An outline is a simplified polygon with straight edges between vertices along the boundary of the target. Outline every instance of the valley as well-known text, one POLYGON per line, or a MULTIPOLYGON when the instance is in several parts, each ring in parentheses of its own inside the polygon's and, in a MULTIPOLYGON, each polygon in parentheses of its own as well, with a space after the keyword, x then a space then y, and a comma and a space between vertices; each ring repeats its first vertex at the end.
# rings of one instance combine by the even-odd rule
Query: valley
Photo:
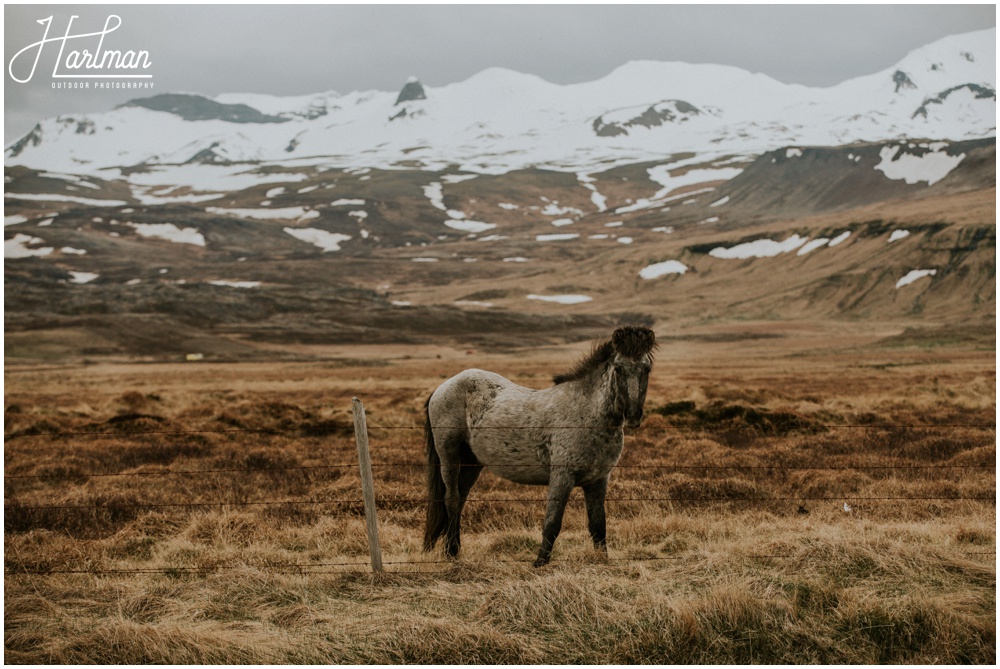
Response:
POLYGON ((703 164, 684 154, 662 163, 626 166, 587 175, 533 169, 492 176, 446 171, 300 168, 292 174, 269 166, 202 166, 202 180, 244 180, 245 188, 208 196, 203 186, 138 187, 129 179, 106 179, 6 168, 5 345, 8 363, 111 356, 123 360, 176 360, 193 353, 217 360, 265 360, 298 346, 355 342, 480 344, 569 342, 588 338, 623 320, 655 324, 685 337, 746 321, 797 322, 873 321, 905 327, 987 327, 995 318, 995 185, 995 139, 929 151, 916 147, 903 152, 914 158, 954 153, 962 159, 932 185, 888 178, 876 168, 880 147, 781 149, 752 160, 733 156, 703 164))

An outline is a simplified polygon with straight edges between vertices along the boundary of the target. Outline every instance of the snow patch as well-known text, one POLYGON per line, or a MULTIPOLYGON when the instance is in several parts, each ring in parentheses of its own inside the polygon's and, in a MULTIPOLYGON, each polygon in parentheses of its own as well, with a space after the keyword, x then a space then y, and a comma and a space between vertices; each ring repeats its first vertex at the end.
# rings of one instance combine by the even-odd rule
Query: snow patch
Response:
POLYGON ((88 198, 57 194, 31 193, 17 193, 5 192, 3 197, 13 199, 39 201, 69 202, 91 206, 100 207, 112 207, 125 206, 127 202, 119 200, 99 200, 88 198))
POLYGON ((888 241, 890 243, 903 239, 909 236, 911 233, 907 230, 903 230, 894 230, 891 234, 888 241))
POLYGON ((4 227, 15 225, 27 222, 29 219, 23 216, 19 215, 13 215, 9 216, 4 216, 4 227))
POLYGON ((818 238, 808 242, 799 249, 797 253, 798 256, 802 256, 827 244, 830 242, 830 238, 818 238))
POLYGON ((42 239, 21 233, 17 233, 13 238, 5 240, 4 245, 4 258, 44 257, 50 255, 55 248, 51 247, 29 248, 28 245, 36 245, 44 243, 42 239))
POLYGON ((443 182, 451 184, 477 178, 480 175, 474 174, 451 174, 447 175, 443 175, 441 178, 443 182))
POLYGON ((71 277, 69 282, 75 284, 86 284, 100 277, 98 274, 85 272, 69 271, 71 277))
POLYGON ((156 205, 176 203, 189 203, 194 204, 217 199, 224 196, 220 193, 191 193, 176 195, 168 194, 180 189, 172 186, 166 188, 160 188, 156 190, 140 187, 132 187, 132 196, 141 203, 147 205, 156 205))
POLYGON ((655 279, 670 274, 685 274, 689 268, 681 262, 676 260, 670 260, 653 264, 641 269, 639 273, 641 278, 648 280, 655 279))
POLYGON ((828 245, 829 247, 833 247, 838 245, 845 241, 850 237, 851 233, 850 231, 845 231, 830 241, 828 245))
POLYGON ((807 239, 795 234, 781 242, 777 242, 769 239, 762 239, 737 245, 730 248, 718 247, 710 251, 709 255, 722 259, 743 259, 772 257, 795 250, 806 243, 807 239))
POLYGON ((362 206, 367 202, 363 199, 339 199, 332 202, 330 206, 362 206))
POLYGON ((350 236, 339 233, 331 233, 325 230, 313 228, 298 228, 284 227, 284 232, 300 240, 321 248, 323 252, 336 251, 340 251, 340 243, 351 240, 350 236))
POLYGON ((320 215, 318 211, 308 210, 303 207, 293 207, 270 209, 234 209, 215 207, 206 207, 206 213, 249 219, 272 219, 295 220, 306 220, 318 218, 320 215))
POLYGON ((661 200, 674 191, 680 188, 701 183, 716 181, 727 181, 737 176, 743 172, 743 168, 735 168, 731 167, 692 169, 678 176, 671 176, 670 171, 681 166, 675 163, 656 166, 648 169, 647 172, 651 180, 661 185, 661 189, 653 196, 651 200, 661 200))
POLYGON ((669 202, 713 191, 713 187, 702 188, 677 195, 669 195, 680 188, 710 181, 727 181, 737 176, 743 172, 743 167, 725 167, 689 170, 683 174, 676 176, 671 176, 670 171, 687 165, 688 161, 683 161, 650 167, 646 171, 651 179, 662 187, 650 198, 640 198, 635 203, 614 209, 616 214, 622 214, 643 209, 650 209, 663 206, 669 202))
POLYGON ((570 215, 581 216, 584 214, 581 210, 571 207, 561 207, 558 205, 558 201, 551 201, 541 211, 542 214, 548 216, 559 216, 570 215))
POLYGON ((580 237, 580 235, 575 233, 557 233, 555 234, 544 234, 536 235, 536 241, 542 242, 553 241, 563 241, 575 239, 580 237))
POLYGON ((443 211, 447 211, 447 207, 443 204, 443 185, 439 182, 433 182, 426 185, 423 188, 424 195, 428 198, 433 206, 443 211))
POLYGON ((543 295, 528 294, 527 299, 537 300, 567 305, 579 304, 591 301, 593 298, 583 295, 568 294, 543 296, 543 295))
POLYGON ((497 225, 479 221, 465 220, 445 220, 444 222, 447 227, 457 230, 477 234, 495 228, 497 225))
POLYGON ((943 179, 965 159, 964 152, 954 157, 939 149, 944 148, 939 146, 935 150, 919 155, 904 152, 898 155, 903 146, 884 146, 880 151, 881 162, 874 168, 883 172, 887 178, 894 180, 902 180, 911 185, 925 180, 929 186, 934 184, 943 179))
POLYGON ((215 280, 207 282, 211 285, 238 288, 255 288, 261 285, 261 281, 237 281, 215 280))
POLYGON ((578 180, 583 187, 591 191, 591 200, 597 208, 598 212, 605 212, 607 208, 606 204, 607 198, 599 192, 594 184, 595 178, 581 172, 577 174, 578 180))
POLYGON ((936 275, 937 271, 936 269, 922 269, 918 270, 913 270, 898 280, 895 286, 898 289, 910 284, 922 278, 936 275))
POLYGON ((152 224, 132 223, 125 224, 136 230, 137 234, 144 237, 164 239, 176 243, 185 243, 204 247, 206 243, 204 238, 196 228, 190 227, 182 229, 171 223, 152 224))

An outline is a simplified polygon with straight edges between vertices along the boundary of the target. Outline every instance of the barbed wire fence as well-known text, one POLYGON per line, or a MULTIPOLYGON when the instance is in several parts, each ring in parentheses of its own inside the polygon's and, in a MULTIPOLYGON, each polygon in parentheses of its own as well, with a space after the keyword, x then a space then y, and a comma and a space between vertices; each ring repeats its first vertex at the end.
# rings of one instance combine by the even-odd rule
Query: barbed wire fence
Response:
MULTIPOLYGON (((370 562, 342 561, 270 566, 266 572, 276 575, 319 575, 374 571, 384 572, 383 565, 393 567, 396 574, 441 573, 471 565, 453 560, 382 560, 378 544, 376 509, 412 505, 418 507, 437 501, 423 496, 376 496, 372 488, 362 485, 362 497, 313 499, 200 501, 196 502, 125 502, 115 499, 93 504, 22 504, 16 497, 5 499, 5 513, 36 513, 58 511, 114 512, 165 509, 222 509, 237 507, 345 506, 364 509, 371 551, 370 562)), ((361 480, 371 476, 371 468, 427 469, 427 462, 372 462, 367 452, 368 430, 389 431, 424 431, 424 425, 366 425, 363 407, 355 399, 355 435, 359 450, 359 462, 259 467, 229 467, 128 472, 66 472, 42 474, 4 474, 5 485, 8 481, 186 476, 191 477, 236 474, 334 470, 348 471, 360 467, 361 480)), ((704 495, 630 496, 605 498, 608 503, 698 504, 719 502, 761 505, 794 502, 849 502, 853 503, 894 502, 996 502, 995 488, 993 495, 796 495, 778 496, 704 495)), ((884 472, 995 471, 995 464, 910 464, 801 465, 765 464, 620 464, 615 467, 623 470, 788 472, 793 471, 879 471, 884 472)), ((4 441, 28 438, 48 438, 177 436, 201 434, 234 435, 250 434, 304 436, 342 434, 341 426, 242 428, 71 430, 62 431, 26 430, 4 434, 4 441)), ((5 569, 5 577, 63 575, 121 576, 155 574, 170 576, 205 576, 240 570, 185 566, 109 569, 31 569, 25 567, 5 569)), ((810 425, 812 431, 846 430, 981 430, 995 432, 995 423, 953 423, 892 424, 875 422, 810 425)), ((468 497, 465 504, 546 504, 545 497, 468 497)), ((681 556, 642 556, 602 560, 609 563, 654 562, 687 559, 681 556)), ((760 560, 803 559, 805 554, 745 554, 742 558, 760 560)), ((558 425, 542 427, 547 430, 593 430, 606 428, 598 426, 558 425)), ((702 426, 669 425, 671 429, 710 434, 714 431, 702 426)), ((533 560, 489 558, 491 563, 532 564, 533 560)), ((961 552, 970 558, 997 554, 995 550, 961 552)), ((534 430, 541 426, 504 426, 491 429, 534 430)), ((570 558, 556 559, 551 562, 576 562, 570 558)), ((510 468, 524 464, 494 464, 510 468)), ((480 466, 473 464, 458 464, 450 466, 480 466)), ((552 463, 549 467, 569 466, 552 463)))

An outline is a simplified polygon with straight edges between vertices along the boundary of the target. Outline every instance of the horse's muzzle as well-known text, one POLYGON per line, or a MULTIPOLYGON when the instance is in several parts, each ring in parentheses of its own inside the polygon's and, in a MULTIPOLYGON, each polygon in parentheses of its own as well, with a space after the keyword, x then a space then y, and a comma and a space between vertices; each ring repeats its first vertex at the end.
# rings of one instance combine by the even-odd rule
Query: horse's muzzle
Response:
POLYGON ((625 416, 625 424, 628 428, 633 429, 638 428, 640 425, 643 417, 643 413, 641 410, 635 415, 625 416))

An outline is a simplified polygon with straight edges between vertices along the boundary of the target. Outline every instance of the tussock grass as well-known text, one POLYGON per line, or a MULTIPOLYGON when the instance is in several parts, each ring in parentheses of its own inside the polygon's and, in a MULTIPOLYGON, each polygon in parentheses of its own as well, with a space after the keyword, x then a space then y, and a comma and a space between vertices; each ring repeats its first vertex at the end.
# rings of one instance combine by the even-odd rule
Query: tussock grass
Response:
MULTIPOLYGON (((110 377, 95 385, 92 371, 67 369, 67 377, 22 374, 8 384, 7 440, 5 487, 5 662, 15 664, 61 663, 636 664, 722 663, 995 663, 995 430, 960 426, 993 423, 995 399, 990 378, 992 358, 941 363, 879 353, 878 366, 842 367, 822 358, 797 360, 796 374, 749 366, 734 348, 746 375, 745 387, 726 370, 699 363, 675 370, 676 383, 651 386, 647 422, 630 436, 609 491, 609 558, 592 550, 581 492, 573 491, 552 564, 534 570, 545 489, 516 486, 485 473, 472 494, 478 500, 535 500, 525 503, 470 501, 463 517, 463 555, 455 562, 421 550, 423 478, 421 431, 421 403, 442 375, 442 361, 414 359, 374 371, 370 366, 253 366, 224 380, 193 367, 128 370, 133 392, 110 377), (371 575, 349 412, 351 394, 368 403, 385 574, 371 575)), ((563 363, 497 358, 491 368, 537 385, 563 363)))

